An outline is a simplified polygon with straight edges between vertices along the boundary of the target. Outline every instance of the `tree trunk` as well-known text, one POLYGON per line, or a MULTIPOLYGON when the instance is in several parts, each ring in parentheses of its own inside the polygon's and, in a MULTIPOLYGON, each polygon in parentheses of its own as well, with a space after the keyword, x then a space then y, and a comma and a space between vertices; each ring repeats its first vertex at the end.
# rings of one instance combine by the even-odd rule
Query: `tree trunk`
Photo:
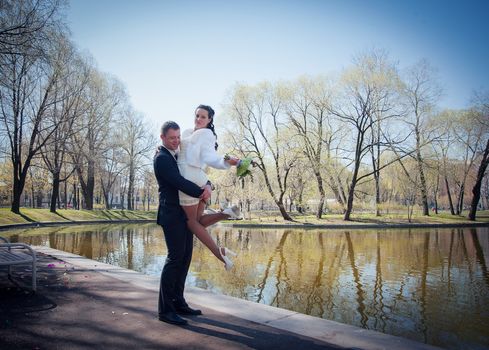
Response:
POLYGON ((381 216, 380 211, 381 198, 380 197, 380 142, 379 144, 380 136, 380 122, 377 125, 376 137, 377 143, 373 145, 372 154, 372 161, 374 173, 373 172, 375 184, 376 200, 376 216, 379 217, 381 216))
POLYGON ((352 210, 353 205, 354 193, 354 188, 356 184, 356 179, 354 182, 352 179, 351 188, 348 195, 347 204, 344 216, 344 221, 350 221, 350 218, 352 210))
POLYGON ((73 188, 72 201, 72 205, 73 203, 72 207, 73 209, 77 209, 77 204, 78 206, 77 199, 77 188, 75 184, 73 184, 73 188))
POLYGON ((84 193, 85 203, 85 209, 89 210, 93 210, 94 195, 95 181, 95 164, 93 160, 90 160, 88 163, 87 180, 86 193, 84 193))
POLYGON ((125 203, 124 205, 125 199, 125 189, 124 192, 121 193, 120 203, 122 211, 123 210, 125 209, 125 203))
POLYGON ((102 195, 104 199, 106 209, 110 209, 109 204, 109 196, 108 191, 105 186, 104 183, 103 179, 101 179, 100 185, 102 189, 102 195))
POLYGON ((316 176, 318 187, 319 195, 320 195, 318 208, 317 209, 316 217, 319 219, 323 218, 322 217, 324 207, 325 197, 325 193, 321 176, 320 177, 319 171, 317 174, 316 172, 316 176))
POLYGON ((333 192, 335 198, 342 207, 346 206, 345 205, 345 197, 343 189, 341 188, 341 184, 338 185, 335 179, 332 175, 329 175, 329 186, 333 192))
POLYGON ((340 200, 339 202, 341 206, 342 204, 343 210, 345 210, 345 205, 347 201, 347 198, 345 190, 341 182, 341 180, 338 175, 338 191, 340 200))
POLYGON ((435 189, 433 194, 434 198, 434 213, 437 214, 438 214, 438 196, 440 184, 440 179, 439 174, 437 177, 435 189))
POLYGON ((357 149, 355 163, 355 167, 352 176, 352 178, 348 194, 347 204, 344 216, 344 221, 350 221, 350 218, 353 206, 354 197, 354 193, 356 185, 361 161, 360 158, 360 151, 359 153, 360 146, 363 142, 363 138, 358 137, 357 140, 357 149))
POLYGON ((418 169, 420 177, 421 193, 421 197, 423 209, 423 215, 425 216, 429 216, 429 209, 428 202, 427 189, 425 175, 424 176, 423 161, 421 156, 421 152, 418 148, 417 153, 417 159, 418 169))
POLYGON ((68 209, 68 202, 67 185, 67 179, 65 174, 64 187, 64 208, 67 209, 68 209))
MULTIPOLYGON (((20 214, 20 198, 24 189, 27 172, 30 164, 30 159, 28 158, 24 165, 24 170, 22 170, 20 162, 14 162, 13 177, 13 195, 11 207, 11 211, 17 214, 20 214)), ((34 198, 32 198, 33 204, 34 202, 34 198)))
POLYGON ((322 217, 324 207, 325 197, 325 192, 324 190, 322 177, 317 169, 314 170, 316 171, 314 171, 317 183, 319 195, 320 196, 317 210, 316 217, 317 219, 321 219, 322 217))
POLYGON ((416 125, 415 129, 416 141, 416 159, 420 180, 421 199, 423 208, 423 215, 429 216, 429 211, 427 191, 426 181, 424 172, 422 155, 421 152, 421 137, 420 133, 419 124, 420 116, 416 110, 416 125))
POLYGON ((376 216, 379 217, 381 216, 380 211, 380 205, 381 201, 380 196, 380 175, 378 169, 374 174, 375 185, 376 197, 376 216))
POLYGON ((133 165, 131 163, 129 171, 129 173, 128 193, 127 194, 127 209, 130 210, 134 210, 134 179, 135 177, 133 165))
POLYGON ((276 203, 284 220, 290 221, 294 221, 293 220, 287 212, 283 203, 283 201, 279 200, 275 202, 276 203))
POLYGON ((50 212, 55 213, 56 213, 56 205, 59 194, 59 190, 60 180, 59 173, 54 173, 53 176, 52 192, 51 196, 50 207, 50 212))
POLYGON ((13 189, 13 195, 11 207, 11 210, 13 213, 20 214, 20 195, 21 191, 20 189, 19 180, 15 177, 14 176, 13 189))
MULTIPOLYGON (((94 161, 89 161, 87 167, 87 179, 85 183, 81 169, 77 166, 77 171, 80 185, 82 190, 82 194, 84 199, 84 209, 93 210, 93 196, 95 180, 95 176, 94 175, 95 171, 94 166, 94 161)), ((80 202, 79 195, 78 197, 78 202, 80 202)), ((80 207, 80 203, 78 203, 78 207, 80 207)))
POLYGON ((479 167, 475 184, 472 190, 473 197, 472 198, 470 211, 468 217, 471 221, 475 221, 476 217, 477 207, 480 199, 481 193, 481 187, 483 179, 489 164, 489 139, 488 139, 484 153, 479 167))
POLYGON ((316 217, 316 218, 321 219, 322 217, 322 213, 323 213, 325 197, 324 193, 322 194, 320 194, 320 196, 317 210, 316 217))
POLYGON ((465 182, 463 182, 460 187, 458 199, 457 203, 456 214, 460 216, 463 210, 463 206, 465 187, 465 182))
POLYGON ((455 211, 454 210, 452 198, 448 181, 447 177, 445 175, 445 181, 446 189, 448 197, 450 209, 451 215, 455 215, 455 211))
POLYGON ((103 192, 105 203, 105 205, 106 209, 110 209, 109 197, 109 193, 105 191, 103 192))
MULTIPOLYGON (((56 201, 57 203, 57 207, 58 209, 62 208, 62 206, 61 197, 59 193, 58 192, 58 196, 56 201)), ((61 183, 60 184, 61 186, 61 183)))
POLYGON ((42 208, 43 196, 43 195, 42 191, 38 191, 36 197, 37 204, 36 205, 37 208, 42 208))

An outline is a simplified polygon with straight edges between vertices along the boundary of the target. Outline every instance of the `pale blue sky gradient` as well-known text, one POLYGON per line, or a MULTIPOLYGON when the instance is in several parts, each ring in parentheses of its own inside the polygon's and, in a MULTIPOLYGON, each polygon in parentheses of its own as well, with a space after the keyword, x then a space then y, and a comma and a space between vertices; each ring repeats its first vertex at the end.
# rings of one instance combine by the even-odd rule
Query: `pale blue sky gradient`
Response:
POLYGON ((168 120, 176 120, 184 129, 193 126, 193 110, 201 102, 215 107, 217 128, 226 122, 218 118, 226 92, 236 82, 254 84, 263 80, 272 81, 294 79, 304 74, 315 75, 340 71, 351 64, 353 56, 374 46, 388 50, 390 57, 398 62, 401 69, 425 57, 436 67, 445 93, 440 108, 466 108, 473 90, 488 89, 489 71, 489 1, 396 0, 278 1, 190 1, 72 0, 68 15, 69 27, 79 48, 90 52, 98 64, 100 70, 113 74, 125 84, 130 95, 133 106, 157 126, 168 120))

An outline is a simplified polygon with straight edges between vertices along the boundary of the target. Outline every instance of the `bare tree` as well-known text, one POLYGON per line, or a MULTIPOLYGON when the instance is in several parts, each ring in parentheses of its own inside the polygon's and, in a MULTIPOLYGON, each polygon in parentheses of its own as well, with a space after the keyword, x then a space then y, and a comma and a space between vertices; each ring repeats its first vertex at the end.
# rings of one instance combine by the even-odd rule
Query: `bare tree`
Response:
MULTIPOLYGON (((375 146, 391 146, 397 142, 386 138, 388 134, 386 132, 380 133, 380 129, 384 120, 398 115, 391 112, 392 105, 389 100, 396 83, 396 72, 394 66, 388 62, 384 52, 374 51, 358 56, 354 66, 344 72, 342 79, 343 86, 342 97, 331 108, 331 113, 337 116, 344 125, 351 128, 353 133, 353 143, 351 153, 353 153, 351 178, 348 190, 347 204, 343 220, 350 220, 356 187, 361 180, 379 172, 383 168, 395 161, 391 160, 387 163, 382 165, 374 159, 373 170, 360 174, 364 158, 369 152, 374 155, 372 151, 375 146)), ((375 156, 380 159, 380 152, 375 156)))
MULTIPOLYGON (((309 159, 302 159, 304 160, 299 160, 297 166, 292 169, 290 176, 288 189, 289 205, 289 211, 292 211, 292 207, 294 204, 298 213, 304 214, 307 208, 305 191, 309 183, 313 182, 316 175, 309 166, 309 159)), ((321 213, 322 213, 324 202, 319 202, 317 207, 321 206, 321 213)))
POLYGON ((125 92, 121 83, 114 78, 103 74, 97 71, 93 68, 91 72, 89 81, 84 98, 86 106, 82 115, 78 120, 76 127, 79 131, 72 136, 71 144, 75 147, 71 152, 72 159, 75 166, 77 176, 82 192, 84 199, 85 209, 93 210, 96 166, 99 162, 102 155, 106 149, 109 131, 116 114, 120 112, 116 109, 126 98, 125 92))
POLYGON ((448 200, 449 207, 452 215, 455 215, 455 211, 452 198, 450 183, 453 176, 453 171, 449 157, 453 147, 455 138, 453 125, 457 117, 457 111, 451 110, 445 110, 434 117, 434 124, 440 135, 440 137, 432 143, 433 150, 437 157, 440 164, 440 172, 443 179, 448 200))
POLYGON ((423 209, 423 215, 429 216, 428 193, 424 167, 423 152, 422 147, 430 142, 437 137, 433 135, 433 131, 427 127, 429 118, 433 111, 442 91, 437 82, 435 71, 428 61, 423 59, 408 69, 406 73, 404 91, 407 102, 407 107, 410 112, 411 118, 405 121, 412 131, 415 138, 416 158, 418 166, 420 190, 423 209))
POLYGON ((459 173, 455 178, 455 182, 458 188, 457 197, 457 202, 455 208, 455 215, 461 215, 464 205, 464 198, 468 176, 474 169, 477 156, 480 155, 482 149, 485 144, 485 139, 488 131, 484 124, 484 119, 486 116, 482 115, 480 110, 472 109, 458 112, 453 124, 453 130, 455 138, 455 144, 457 148, 458 167, 459 173))
POLYGON ((157 198, 158 189, 153 169, 147 167, 142 170, 143 184, 143 194, 142 198, 143 206, 143 211, 145 208, 145 202, 147 203, 146 210, 150 211, 150 206, 151 202, 153 202, 155 198, 157 198))
POLYGON ((44 162, 52 177, 52 186, 50 208, 50 212, 55 212, 59 196, 59 189, 60 183, 64 182, 72 175, 74 168, 62 177, 61 173, 66 164, 66 156, 69 149, 69 141, 72 135, 76 131, 74 127, 76 119, 81 115, 83 106, 81 96, 86 85, 88 76, 87 72, 87 68, 85 64, 75 51, 73 46, 66 38, 60 37, 57 60, 63 73, 62 78, 54 85, 54 94, 58 97, 50 110, 47 116, 57 128, 52 135, 50 139, 40 150, 44 162))
POLYGON ((285 133, 287 129, 284 111, 284 90, 280 85, 273 86, 269 83, 262 83, 255 87, 251 87, 243 85, 237 85, 234 89, 228 108, 229 115, 236 124, 236 129, 230 133, 233 145, 242 155, 254 157, 265 180, 266 187, 273 200, 278 207, 282 216, 285 220, 292 221, 284 205, 284 197, 287 191, 287 183, 290 172, 297 158, 296 147, 292 143, 289 135, 285 133))
POLYGON ((478 205, 480 200, 482 183, 484 178, 487 174, 487 169, 489 165, 489 98, 489 94, 480 94, 476 95, 476 99, 479 113, 478 114, 477 124, 485 131, 484 135, 487 140, 485 144, 485 148, 479 148, 480 162, 475 183, 472 190, 472 197, 470 211, 468 217, 471 220, 475 222, 478 205))
POLYGON ((153 149, 156 142, 149 127, 144 121, 142 115, 134 111, 128 107, 124 112, 119 122, 119 127, 116 133, 120 137, 117 137, 120 141, 119 145, 123 152, 128 172, 127 210, 134 210, 134 188, 137 171, 142 168, 144 164, 144 160, 149 160, 149 156, 148 152, 153 149))
POLYGON ((113 202, 113 189, 114 185, 119 178, 121 174, 126 168, 126 166, 123 162, 123 153, 121 148, 114 142, 102 153, 100 168, 100 182, 104 199, 106 209, 112 208, 113 202))
POLYGON ((395 136, 390 135, 392 129, 397 129, 398 125, 396 122, 404 113, 398 108, 400 82, 395 64, 389 61, 387 52, 380 50, 375 50, 364 57, 366 70, 376 86, 374 98, 372 100, 375 105, 370 116, 375 125, 370 130, 370 151, 372 170, 375 187, 376 216, 380 216, 381 194, 381 170, 383 166, 382 157, 385 152, 405 140, 403 134, 397 132, 395 136), (389 125, 395 125, 391 129, 389 125))
POLYGON ((2 11, 2 27, 5 35, 5 30, 11 35, 18 33, 21 44, 15 46, 15 50, 6 49, 0 55, 0 119, 5 128, 8 139, 10 156, 13 166, 13 198, 11 208, 14 213, 19 213, 20 207, 20 197, 24 189, 25 182, 32 159, 50 138, 59 127, 45 116, 59 98, 54 92, 54 87, 62 75, 61 67, 55 63, 56 49, 53 45, 56 41, 51 42, 54 26, 59 32, 57 17, 53 15, 57 10, 57 2, 49 2, 51 10, 46 12, 38 11, 40 2, 21 1, 23 2, 7 2, 8 12, 12 17, 7 17, 7 25, 2 11), (25 34, 22 26, 18 27, 14 23, 25 23, 25 15, 37 18, 39 23, 44 23, 28 34, 31 36, 24 45, 21 37, 25 34))
MULTIPOLYGON (((42 208, 43 206, 44 198, 49 189, 49 185, 48 180, 49 178, 48 173, 42 165, 42 160, 38 157, 33 158, 32 164, 28 170, 28 175, 26 181, 26 188, 30 190, 30 195, 31 199, 30 204, 32 208, 42 208)), ((27 190, 24 199, 28 196, 27 190)), ((25 201, 23 205, 27 204, 25 201)))
POLYGON ((338 131, 334 127, 335 123, 332 122, 332 117, 329 112, 330 100, 332 92, 330 84, 324 79, 318 78, 314 79, 303 77, 291 86, 291 97, 287 104, 287 114, 299 138, 303 151, 314 174, 319 194, 319 201, 316 214, 316 218, 320 219, 323 213, 325 194, 323 171, 325 174, 326 182, 332 190, 337 200, 342 204, 343 198, 340 193, 340 189, 335 179, 330 166, 324 167, 323 163, 331 164, 331 147, 338 131))
POLYGON ((2 0, 0 3, 0 55, 15 55, 24 56, 27 51, 32 55, 37 56, 42 55, 45 49, 46 42, 49 42, 49 32, 53 32, 61 26, 58 15, 59 11, 64 5, 66 1, 60 0, 2 0))

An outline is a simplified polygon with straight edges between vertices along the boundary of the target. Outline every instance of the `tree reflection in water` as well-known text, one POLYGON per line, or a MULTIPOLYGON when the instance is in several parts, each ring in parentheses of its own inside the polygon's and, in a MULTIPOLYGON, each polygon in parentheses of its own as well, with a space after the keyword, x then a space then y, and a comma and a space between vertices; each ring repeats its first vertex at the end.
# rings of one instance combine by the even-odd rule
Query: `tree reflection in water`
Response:
MULTIPOLYGON (((488 270, 489 228, 377 230, 293 230, 233 229, 216 226, 212 231, 219 243, 239 253, 234 271, 228 273, 223 271, 222 264, 199 242, 195 242, 194 257, 188 283, 228 295, 362 327, 402 336, 448 348, 483 348, 489 346, 489 274, 488 270)), ((161 229, 155 225, 109 225, 56 227, 10 231, 11 240, 47 246, 85 256, 92 259, 133 269, 148 274, 159 275, 166 256, 166 249, 161 229)))

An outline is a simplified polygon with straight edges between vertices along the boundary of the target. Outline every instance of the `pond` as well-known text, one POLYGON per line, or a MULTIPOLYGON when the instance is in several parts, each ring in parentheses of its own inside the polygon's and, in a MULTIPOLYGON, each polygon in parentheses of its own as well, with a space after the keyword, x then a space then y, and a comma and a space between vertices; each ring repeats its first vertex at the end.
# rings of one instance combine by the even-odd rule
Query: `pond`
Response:
MULTIPOLYGON (((188 281, 189 285, 248 300, 356 326, 404 337, 450 349, 487 349, 489 345, 489 228, 419 229, 357 229, 353 230, 323 229, 241 229, 216 226, 211 231, 221 245, 226 246, 239 254, 232 272, 226 272, 220 262, 196 240, 194 254, 188 281)), ((150 275, 160 275, 166 255, 166 248, 161 229, 154 224, 122 225, 109 224, 29 229, 1 232, 10 236, 11 240, 46 246, 84 256, 91 259, 135 270, 150 275)))

